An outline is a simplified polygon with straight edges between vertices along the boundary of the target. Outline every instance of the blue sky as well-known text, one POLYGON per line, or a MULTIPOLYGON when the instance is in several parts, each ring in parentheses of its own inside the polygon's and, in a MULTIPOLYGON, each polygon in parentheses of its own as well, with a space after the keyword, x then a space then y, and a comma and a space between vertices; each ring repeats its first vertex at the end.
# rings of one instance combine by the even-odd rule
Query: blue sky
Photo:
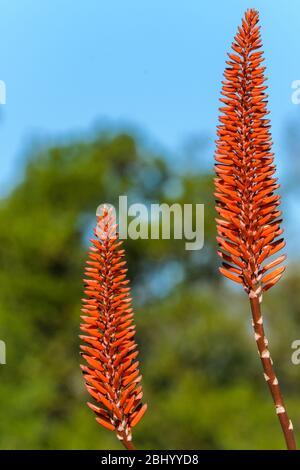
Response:
POLYGON ((258 8, 261 15, 262 32, 270 90, 270 105, 277 162, 281 168, 285 150, 285 125, 298 116, 300 108, 291 103, 291 82, 300 78, 299 41, 299 0, 280 1, 256 0, 251 1, 237 0, 211 2, 196 0, 76 0, 0 0, 1 21, 0 36, 0 79, 5 81, 7 88, 7 104, 0 107, 0 152, 2 161, 0 179, 2 191, 11 185, 19 171, 23 157, 33 142, 84 133, 104 122, 116 125, 129 122, 142 128, 152 139, 176 153, 191 136, 206 135, 211 140, 207 151, 212 153, 217 115, 219 92, 226 55, 243 13, 249 6, 258 8))

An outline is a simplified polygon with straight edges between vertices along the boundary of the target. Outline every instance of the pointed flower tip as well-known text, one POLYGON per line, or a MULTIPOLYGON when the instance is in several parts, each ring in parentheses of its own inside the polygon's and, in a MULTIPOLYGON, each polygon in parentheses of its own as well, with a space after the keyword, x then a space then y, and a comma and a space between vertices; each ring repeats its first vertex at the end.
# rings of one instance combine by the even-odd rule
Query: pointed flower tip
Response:
POLYGON ((256 8, 252 7, 254 8, 248 8, 246 11, 246 13, 251 14, 249 13, 257 15, 259 14, 259 12, 256 8))
POLYGON ((247 19, 253 18, 255 17, 259 18, 259 11, 255 8, 248 8, 245 13, 246 20, 247 19))

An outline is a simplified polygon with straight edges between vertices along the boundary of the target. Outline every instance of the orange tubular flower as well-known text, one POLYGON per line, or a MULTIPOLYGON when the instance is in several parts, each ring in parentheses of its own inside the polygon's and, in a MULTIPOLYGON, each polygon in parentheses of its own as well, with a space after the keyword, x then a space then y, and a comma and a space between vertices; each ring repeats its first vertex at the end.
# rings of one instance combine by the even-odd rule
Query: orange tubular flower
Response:
POLYGON ((282 255, 271 261, 266 259, 278 252, 285 245, 283 238, 279 238, 283 232, 280 226, 281 213, 278 209, 280 198, 275 192, 279 187, 277 179, 273 177, 276 169, 271 148, 270 122, 267 118, 267 100, 262 53, 261 48, 260 28, 257 24, 259 20, 258 12, 252 9, 247 11, 234 39, 224 75, 221 101, 224 105, 221 109, 220 124, 218 128, 218 138, 215 158, 217 162, 215 166, 216 173, 215 184, 216 209, 220 216, 217 220, 219 254, 223 261, 220 271, 226 277, 238 283, 242 284, 250 300, 255 338, 264 371, 264 376, 272 395, 288 448, 295 449, 292 421, 289 420, 272 363, 264 330, 261 309, 262 293, 276 284, 281 277, 285 268, 280 265, 286 258, 282 255))
POLYGON ((135 328, 131 303, 129 282, 126 278, 126 261, 124 261, 124 250, 120 248, 123 242, 119 240, 116 231, 117 226, 112 209, 103 207, 95 231, 96 239, 92 240, 93 245, 89 251, 89 260, 86 267, 85 292, 87 299, 83 299, 82 318, 81 330, 86 334, 79 337, 87 344, 81 346, 82 355, 87 364, 81 366, 85 379, 87 390, 96 403, 87 403, 96 414, 96 421, 109 430, 115 431, 117 436, 128 450, 133 450, 132 437, 132 429, 140 420, 148 407, 141 402, 143 394, 140 383, 142 377, 139 373, 139 363, 136 359, 138 355, 137 346, 134 339, 135 335, 135 328))

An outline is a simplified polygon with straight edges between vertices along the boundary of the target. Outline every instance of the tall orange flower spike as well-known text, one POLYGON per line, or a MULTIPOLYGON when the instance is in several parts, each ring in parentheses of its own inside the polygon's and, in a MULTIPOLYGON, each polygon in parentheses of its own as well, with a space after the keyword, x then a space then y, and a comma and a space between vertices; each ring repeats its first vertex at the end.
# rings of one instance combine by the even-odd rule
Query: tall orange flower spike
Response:
POLYGON ((234 40, 224 76, 221 101, 224 105, 220 110, 222 114, 219 119, 217 147, 215 156, 216 162, 215 168, 216 172, 215 184, 216 209, 220 216, 217 220, 219 254, 223 261, 220 271, 224 276, 242 285, 249 296, 253 320, 254 333, 266 380, 274 401, 276 412, 279 418, 288 449, 296 449, 292 423, 289 419, 276 376, 274 372, 267 339, 265 335, 261 310, 262 294, 278 282, 285 268, 279 265, 286 259, 284 254, 271 261, 267 259, 277 253, 285 244, 283 238, 279 238, 284 231, 280 228, 281 213, 278 209, 280 198, 275 192, 279 187, 277 180, 273 176, 276 170, 271 146, 270 120, 266 118, 267 114, 267 98, 264 74, 262 45, 260 36, 259 15, 256 10, 251 9, 246 12, 234 40))
POLYGON ((92 240, 92 245, 89 251, 89 258, 85 272, 88 279, 84 280, 87 299, 83 299, 83 311, 81 329, 85 334, 79 337, 87 344, 81 346, 82 355, 87 364, 81 366, 85 379, 87 390, 96 403, 87 403, 96 414, 96 421, 109 430, 114 431, 127 449, 133 450, 132 435, 132 430, 143 416, 147 408, 146 404, 142 405, 143 392, 140 383, 142 377, 139 372, 137 359, 138 353, 135 341, 135 328, 131 303, 129 282, 126 278, 126 261, 124 261, 124 251, 121 247, 123 242, 118 239, 116 220, 112 209, 105 206, 101 210, 95 231, 96 238, 92 240))

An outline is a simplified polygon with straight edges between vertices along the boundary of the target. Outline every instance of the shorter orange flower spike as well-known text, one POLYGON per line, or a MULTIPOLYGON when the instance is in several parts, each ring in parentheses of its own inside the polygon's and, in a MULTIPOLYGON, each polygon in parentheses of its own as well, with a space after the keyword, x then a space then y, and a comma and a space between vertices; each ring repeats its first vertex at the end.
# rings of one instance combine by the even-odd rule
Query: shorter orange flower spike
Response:
POLYGON ((123 242, 119 240, 115 216, 111 207, 103 206, 94 231, 96 236, 89 251, 89 258, 85 272, 87 277, 84 281, 86 299, 83 299, 82 318, 83 322, 80 327, 85 334, 79 337, 84 341, 86 345, 81 345, 82 355, 87 365, 81 365, 86 384, 87 390, 96 403, 88 403, 89 407, 97 414, 96 421, 107 429, 114 431, 126 448, 133 449, 132 438, 132 428, 137 425, 147 409, 147 405, 142 403, 143 392, 140 384, 142 377, 139 372, 139 363, 136 359, 138 355, 137 346, 135 342, 135 328, 131 303, 129 282, 126 278, 126 262, 124 258, 124 251, 121 247, 123 242))

